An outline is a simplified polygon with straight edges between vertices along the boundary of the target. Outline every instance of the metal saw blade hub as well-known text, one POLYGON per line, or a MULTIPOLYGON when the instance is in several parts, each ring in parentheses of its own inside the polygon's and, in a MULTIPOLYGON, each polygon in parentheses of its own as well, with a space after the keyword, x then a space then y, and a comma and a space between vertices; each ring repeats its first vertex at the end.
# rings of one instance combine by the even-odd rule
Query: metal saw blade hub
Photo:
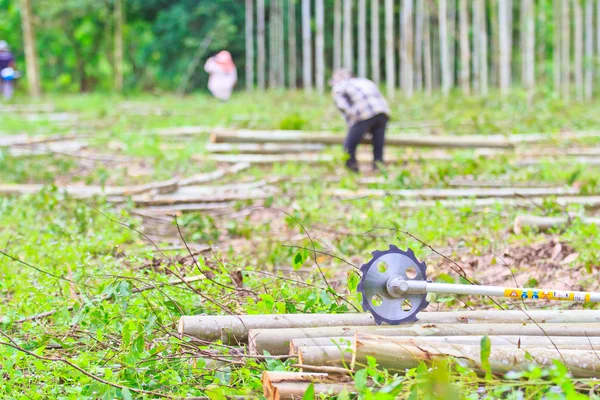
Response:
POLYGON ((363 299, 362 303, 364 311, 370 311, 376 323, 380 325, 384 322, 393 325, 417 321, 416 314, 427 306, 426 294, 408 294, 401 296, 391 294, 388 290, 388 283, 390 279, 400 277, 405 280, 413 280, 426 281, 426 264, 417 260, 411 248, 404 251, 391 244, 387 251, 376 251, 372 253, 373 258, 361 267, 362 277, 357 289, 362 295, 363 299))

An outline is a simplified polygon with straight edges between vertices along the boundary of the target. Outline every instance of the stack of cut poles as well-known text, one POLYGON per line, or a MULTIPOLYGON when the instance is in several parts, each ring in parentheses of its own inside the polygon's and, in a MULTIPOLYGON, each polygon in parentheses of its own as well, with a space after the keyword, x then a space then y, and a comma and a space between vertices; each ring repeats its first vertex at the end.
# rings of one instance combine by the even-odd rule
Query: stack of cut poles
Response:
POLYGON ((286 399, 299 398, 312 383, 317 394, 332 394, 355 390, 349 374, 364 367, 369 356, 375 358, 379 367, 395 372, 403 372, 422 363, 429 364, 449 358, 478 372, 485 372, 481 359, 482 340, 488 336, 491 347, 488 361, 492 374, 502 374, 512 370, 526 369, 531 365, 551 366, 554 359, 563 362, 575 378, 600 377, 600 346, 600 311, 544 310, 520 311, 485 310, 458 312, 425 312, 420 314, 418 323, 395 326, 377 326, 369 314, 307 314, 223 316, 183 316, 179 323, 179 334, 183 337, 192 337, 208 342, 221 342, 226 345, 239 346, 252 356, 288 356, 297 360, 295 366, 303 372, 264 372, 263 386, 266 399, 286 399))

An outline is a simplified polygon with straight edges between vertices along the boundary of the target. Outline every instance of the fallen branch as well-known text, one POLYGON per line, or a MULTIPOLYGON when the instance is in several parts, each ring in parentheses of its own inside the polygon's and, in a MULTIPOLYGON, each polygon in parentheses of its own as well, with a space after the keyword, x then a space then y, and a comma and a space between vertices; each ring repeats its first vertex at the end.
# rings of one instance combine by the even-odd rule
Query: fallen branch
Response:
MULTIPOLYGON (((563 229, 571 223, 571 219, 566 217, 550 217, 527 215, 521 215, 516 217, 513 226, 513 231, 517 234, 521 234, 526 229, 535 230, 541 232, 545 232, 554 229, 563 229)), ((582 223, 590 225, 600 225, 600 218, 595 218, 577 217, 582 223)))
MULTIPOLYGON (((358 326, 376 326, 372 316, 366 313, 349 313, 347 314, 283 314, 261 315, 215 315, 182 316, 179 321, 178 330, 180 336, 190 336, 206 341, 215 341, 220 340, 227 344, 243 344, 248 343, 249 330, 255 329, 312 328, 319 327, 358 326)), ((526 323, 531 321, 530 317, 540 323, 600 323, 600 311, 590 310, 531 310, 526 313, 518 310, 503 311, 499 310, 481 310, 474 311, 423 312, 419 314, 419 323, 446 324, 502 323, 526 323)), ((332 336, 348 336, 346 335, 318 335, 313 337, 332 336)), ((282 354, 288 354, 289 345, 282 354)), ((306 336, 296 336, 300 338, 306 336)))
MULTIPOLYGON (((400 372, 416 367, 421 363, 430 364, 438 360, 452 358, 465 367, 484 373, 485 369, 482 365, 481 346, 474 346, 454 344, 434 343, 419 346, 411 344, 409 340, 359 334, 356 338, 352 368, 367 364, 367 357, 374 357, 381 368, 400 372)), ((583 352, 579 350, 560 350, 544 348, 536 348, 518 349, 505 346, 492 346, 488 360, 492 372, 496 374, 504 374, 512 370, 527 370, 531 365, 548 366, 553 365, 553 360, 562 360, 575 378, 594 377, 600 373, 600 358, 593 352, 583 352)))
POLYGON ((412 198, 438 199, 457 198, 499 198, 522 197, 542 197, 573 194, 578 194, 580 189, 572 188, 473 188, 471 189, 428 189, 400 190, 360 189, 355 191, 344 189, 335 189, 329 192, 333 195, 345 199, 351 199, 367 197, 382 197, 391 196, 411 199, 412 198))
MULTIPOLYGON (((342 145, 345 139, 343 135, 333 135, 328 132, 279 131, 242 130, 234 131, 222 129, 213 129, 210 140, 214 143, 297 143, 338 144, 342 145)), ((513 148, 514 144, 508 138, 501 136, 409 136, 391 135, 386 138, 386 145, 391 146, 416 147, 466 148, 513 148)), ((362 143, 370 143, 369 139, 364 139, 362 143)))
POLYGON ((336 376, 325 373, 287 372, 275 372, 265 371, 261 378, 265 398, 269 400, 274 399, 280 400, 287 399, 299 399, 303 397, 305 392, 312 383, 314 390, 315 395, 335 395, 345 390, 351 392, 355 391, 354 384, 349 377, 341 376, 336 376))
MULTIPOLYGON (((496 205, 507 207, 522 207, 526 208, 539 207, 539 205, 544 203, 548 199, 540 197, 531 197, 526 199, 520 198, 515 199, 505 198, 487 198, 465 199, 435 200, 401 200, 395 204, 399 208, 411 209, 430 208, 437 206, 437 205, 448 208, 457 208, 468 207, 478 209, 491 207, 496 205)), ((593 209, 600 208, 600 196, 563 196, 552 199, 552 202, 564 207, 570 205, 581 205, 587 208, 593 209)))
POLYGON ((345 326, 310 328, 264 329, 250 329, 249 334, 249 353, 261 355, 266 351, 272 355, 284 355, 289 353, 291 339, 318 337, 353 337, 357 332, 382 336, 405 336, 409 337, 428 336, 458 336, 481 335, 495 336, 502 335, 541 336, 547 335, 554 336, 586 336, 595 337, 600 336, 600 323, 590 324, 564 324, 558 323, 536 324, 497 323, 493 324, 411 324, 395 326, 345 326))

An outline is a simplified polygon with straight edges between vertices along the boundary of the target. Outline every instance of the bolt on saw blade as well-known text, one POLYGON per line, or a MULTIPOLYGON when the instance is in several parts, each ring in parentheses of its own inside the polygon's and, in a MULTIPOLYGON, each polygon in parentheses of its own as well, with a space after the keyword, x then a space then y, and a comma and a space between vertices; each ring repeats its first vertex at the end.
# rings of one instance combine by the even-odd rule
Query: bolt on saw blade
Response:
POLYGON ((384 251, 373 251, 372 259, 361 267, 362 277, 357 289, 362 295, 363 310, 371 312, 376 323, 380 325, 384 322, 391 325, 397 325, 401 323, 409 323, 417 320, 416 314, 428 306, 427 294, 407 294, 403 296, 391 296, 388 289, 388 281, 394 277, 401 277, 407 280, 426 281, 426 264, 417 260, 414 253, 410 248, 404 251, 393 245, 389 245, 389 249, 384 251))

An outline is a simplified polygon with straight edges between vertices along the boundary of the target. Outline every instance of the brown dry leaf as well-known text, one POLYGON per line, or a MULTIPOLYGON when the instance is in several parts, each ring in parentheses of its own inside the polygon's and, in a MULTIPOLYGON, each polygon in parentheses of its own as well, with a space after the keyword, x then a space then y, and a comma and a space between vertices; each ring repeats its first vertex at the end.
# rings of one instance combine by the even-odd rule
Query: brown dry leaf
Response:
POLYGON ((551 252, 550 259, 551 260, 553 261, 557 259, 557 258, 560 254, 562 250, 562 246, 560 242, 557 242, 553 248, 551 252))
POLYGON ((562 264, 569 264, 573 262, 578 259, 579 255, 579 253, 575 252, 576 253, 572 253, 567 256, 562 260, 562 264))

